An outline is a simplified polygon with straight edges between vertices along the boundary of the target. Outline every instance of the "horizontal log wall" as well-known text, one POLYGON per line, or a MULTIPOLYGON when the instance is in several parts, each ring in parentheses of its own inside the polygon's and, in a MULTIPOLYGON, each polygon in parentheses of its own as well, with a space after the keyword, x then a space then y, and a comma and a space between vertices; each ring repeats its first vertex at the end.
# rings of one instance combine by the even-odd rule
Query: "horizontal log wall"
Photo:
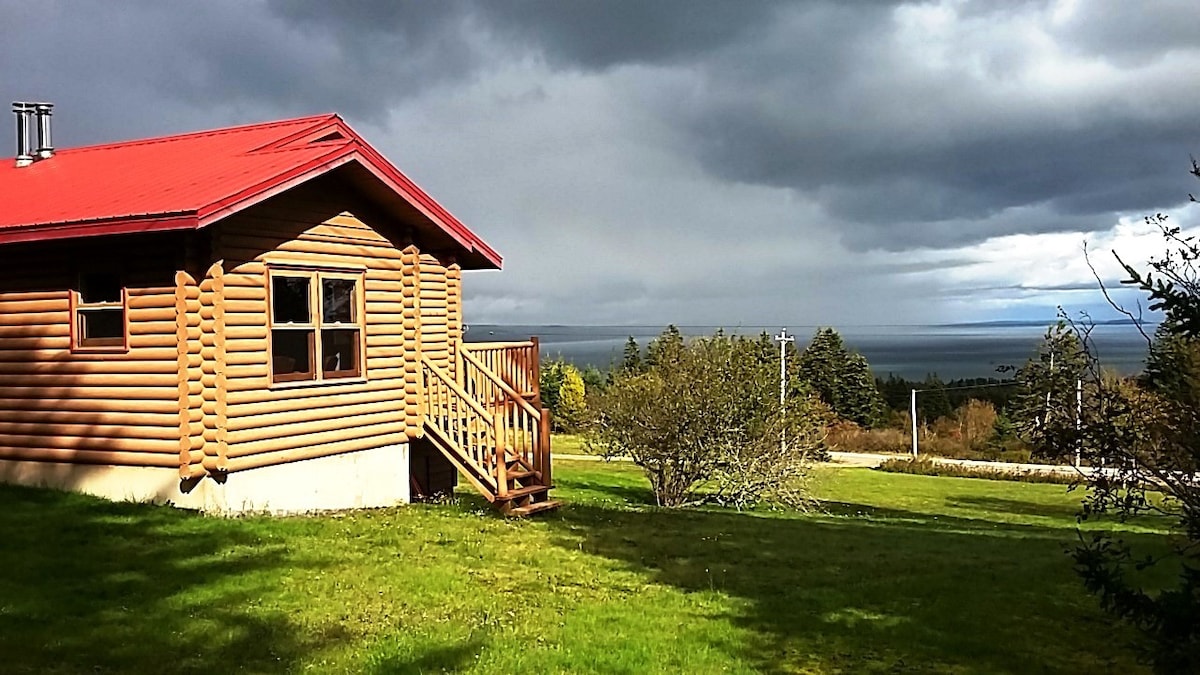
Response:
POLYGON ((179 415, 180 398, 194 389, 178 383, 177 368, 191 356, 179 353, 176 307, 180 300, 174 270, 182 262, 183 234, 157 234, 94 238, 81 241, 7 245, 0 249, 4 261, 0 268, 0 459, 164 467, 180 467, 183 450, 180 431, 198 432, 197 420, 179 415), (69 291, 76 287, 80 271, 121 271, 127 284, 130 349, 123 353, 72 353, 69 291))
POLYGON ((412 430, 405 397, 411 339, 406 345, 406 316, 411 318, 418 301, 406 295, 405 263, 417 271, 402 249, 416 250, 401 240, 403 229, 397 224, 353 213, 371 213, 354 195, 327 181, 302 187, 222 221, 214 234, 214 256, 224 260, 225 371, 228 469, 236 470, 408 442, 412 430), (363 378, 306 383, 270 383, 268 269, 275 264, 364 271, 365 345, 363 378))

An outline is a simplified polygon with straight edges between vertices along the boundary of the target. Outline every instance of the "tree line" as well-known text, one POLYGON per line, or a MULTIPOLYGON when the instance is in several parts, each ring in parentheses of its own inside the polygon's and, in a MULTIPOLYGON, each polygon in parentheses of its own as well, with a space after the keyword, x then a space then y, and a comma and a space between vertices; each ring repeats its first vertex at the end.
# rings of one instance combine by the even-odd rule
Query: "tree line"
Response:
MULTIPOLYGON (((1015 379, 980 378, 943 381, 934 373, 921 380, 909 380, 890 373, 887 378, 876 378, 866 358, 848 347, 835 328, 819 328, 804 348, 786 342, 789 399, 815 395, 831 412, 829 432, 821 443, 823 450, 902 452, 909 448, 911 390, 920 390, 917 413, 921 439, 934 454, 981 459, 1030 459, 1031 454, 1019 440, 1008 411, 1023 385, 1015 379)), ((645 373, 658 367, 688 342, 673 324, 643 347, 631 335, 627 340, 620 359, 604 372, 592 366, 582 370, 559 358, 542 364, 541 390, 544 404, 551 410, 556 432, 577 433, 584 431, 594 417, 592 408, 613 382, 621 377, 645 373)), ((734 341, 740 357, 772 364, 777 387, 780 346, 767 332, 754 336, 731 336, 720 332, 710 338, 734 341)))

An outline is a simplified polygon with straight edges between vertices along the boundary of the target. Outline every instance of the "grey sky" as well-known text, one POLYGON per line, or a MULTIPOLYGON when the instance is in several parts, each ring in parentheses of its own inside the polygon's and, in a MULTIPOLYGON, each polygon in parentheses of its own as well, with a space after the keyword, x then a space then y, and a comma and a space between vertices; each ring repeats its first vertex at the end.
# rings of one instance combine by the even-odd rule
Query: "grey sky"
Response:
POLYGON ((1200 154, 1200 3, 1184 0, 862 2, 532 1, 354 2, 37 2, 0 0, 0 90, 10 99, 55 100, 59 147, 335 111, 506 256, 506 270, 467 276, 468 320, 480 323, 874 324, 1049 317, 1057 306, 1095 310, 1101 303, 1081 254, 1087 239, 1104 278, 1120 278, 1106 251, 1114 246, 1140 261, 1161 247, 1139 224, 1142 213, 1168 211, 1185 227, 1200 222, 1183 204, 1196 187, 1186 172, 1189 154, 1200 154))

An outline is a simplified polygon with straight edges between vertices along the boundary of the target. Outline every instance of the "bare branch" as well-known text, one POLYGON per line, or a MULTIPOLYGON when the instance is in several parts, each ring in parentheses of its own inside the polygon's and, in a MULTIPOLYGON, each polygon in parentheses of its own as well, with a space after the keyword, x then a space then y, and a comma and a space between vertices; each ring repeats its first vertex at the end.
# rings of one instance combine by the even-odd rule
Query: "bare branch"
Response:
MULTIPOLYGON (((1140 304, 1136 315, 1114 300, 1111 296, 1104 282, 1091 260, 1086 240, 1083 245, 1084 258, 1087 265, 1098 285, 1106 301, 1114 310, 1130 319, 1133 324, 1146 341, 1148 345, 1152 343, 1152 338, 1144 330, 1140 304)), ((1114 250, 1113 255, 1124 268, 1129 269, 1114 250)))

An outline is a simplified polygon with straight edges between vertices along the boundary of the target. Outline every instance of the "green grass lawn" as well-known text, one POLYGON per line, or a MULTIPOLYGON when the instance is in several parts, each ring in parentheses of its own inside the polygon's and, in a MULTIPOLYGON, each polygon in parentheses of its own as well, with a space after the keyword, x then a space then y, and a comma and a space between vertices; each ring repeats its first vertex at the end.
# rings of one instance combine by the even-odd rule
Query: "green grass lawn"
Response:
MULTIPOLYGON (((558 495, 570 504, 557 513, 525 521, 504 521, 466 491, 456 503, 294 518, 212 519, 164 507, 118 504, 50 491, 0 486, 0 671, 45 673, 292 672, 594 672, 1035 673, 1141 672, 1126 649, 1131 634, 1111 628, 1074 576, 1063 550, 1075 540, 1074 502, 1061 486, 888 474, 862 469, 827 470, 816 484, 825 509, 811 513, 660 510, 649 505, 648 484, 631 465, 562 462, 556 468, 558 495)), ((1154 522, 1131 524, 1127 536, 1157 542, 1154 522)))

